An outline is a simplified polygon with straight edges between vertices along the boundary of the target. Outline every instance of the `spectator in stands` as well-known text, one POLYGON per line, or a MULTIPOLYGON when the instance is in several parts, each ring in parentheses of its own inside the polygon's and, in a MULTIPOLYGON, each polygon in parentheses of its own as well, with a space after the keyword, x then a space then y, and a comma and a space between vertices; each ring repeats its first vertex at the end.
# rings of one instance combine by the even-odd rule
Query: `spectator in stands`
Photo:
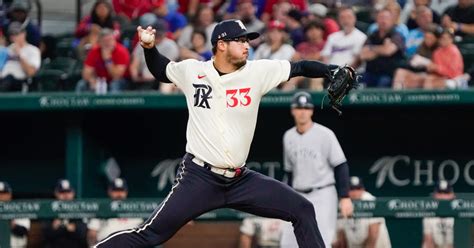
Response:
MULTIPOLYGON (((87 236, 89 245, 92 246, 109 235, 115 232, 125 229, 130 229, 138 226, 144 221, 140 218, 110 218, 108 219, 91 219, 88 224, 88 234, 87 236)), ((126 180, 121 178, 117 178, 112 181, 108 187, 108 194, 109 198, 113 201, 122 201, 127 199, 128 195, 128 186, 126 180)))
POLYGON ((290 40, 293 47, 296 47, 304 41, 305 41, 305 31, 302 22, 303 15, 300 11, 296 9, 293 9, 288 12, 286 19, 285 17, 285 24, 287 31, 289 34, 290 40))
POLYGON ((211 50, 212 46, 210 40, 211 35, 214 28, 217 23, 215 22, 214 17, 214 13, 211 7, 205 6, 201 6, 198 10, 195 21, 187 25, 183 30, 177 42, 179 46, 185 47, 189 49, 192 47, 191 41, 191 37, 194 30, 197 29, 205 30, 207 38, 206 45, 207 49, 211 50))
MULTIPOLYGON (((278 20, 283 21, 285 20, 281 20, 276 16, 275 15, 275 8, 276 8, 280 7, 278 5, 282 4, 284 2, 296 9, 300 11, 306 11, 308 7, 307 5, 307 1, 303 0, 266 0, 263 12, 261 18, 263 22, 268 24, 270 20, 278 20)), ((287 14, 289 10, 289 9, 284 13, 287 14)))
POLYGON ((397 69, 393 81, 393 89, 403 89, 422 88, 426 75, 427 65, 431 63, 432 59, 432 55, 434 51, 438 45, 438 38, 440 34, 436 26, 435 26, 425 31, 424 32, 424 36, 422 44, 418 46, 417 51, 408 61, 407 65, 404 65, 397 69))
MULTIPOLYGON (((324 31, 324 26, 321 22, 317 21, 313 21, 304 26, 304 32, 306 37, 305 41, 301 43, 296 47, 296 51, 293 57, 293 61, 306 60, 322 60, 321 52, 325 44, 323 37, 324 31)), ((298 85, 298 88, 304 88, 314 90, 323 90, 323 83, 324 79, 320 78, 315 78, 296 77, 291 79, 290 80, 289 85, 298 85)))
MULTIPOLYGON (((423 240, 422 247, 425 248, 450 247, 450 248, 454 247, 454 236, 453 238, 454 218, 452 217, 441 218, 439 217, 428 217, 423 219, 423 240)), ((436 185, 433 194, 433 198, 437 200, 451 200, 455 199, 455 195, 452 187, 447 180, 439 180, 436 185)))
POLYGON ((170 32, 170 38, 177 41, 180 36, 182 31, 188 23, 186 17, 182 14, 174 10, 170 10, 165 0, 152 0, 151 12, 153 13, 158 17, 163 19, 167 21, 168 27, 168 32, 170 32))
POLYGON ((356 21, 356 16, 354 12, 351 8, 341 8, 338 12, 338 19, 342 30, 334 33, 329 36, 323 50, 322 50, 321 54, 325 63, 341 65, 350 65, 356 68, 359 66, 358 56, 367 38, 365 34, 355 27, 356 21))
POLYGON ((325 30, 324 36, 324 40, 327 40, 328 36, 333 33, 339 31, 339 26, 335 20, 329 17, 327 17, 328 9, 326 6, 320 3, 315 3, 310 5, 308 10, 310 14, 309 17, 308 15, 310 21, 314 20, 318 20, 322 22, 324 24, 325 30))
POLYGON ((285 29, 285 24, 280 21, 276 20, 272 21, 268 24, 266 32, 264 34, 265 38, 265 42, 259 46, 255 52, 254 57, 255 60, 260 59, 274 59, 291 60, 295 53, 295 49, 287 43, 289 38, 288 34, 285 29))
POLYGON ((144 14, 150 11, 151 7, 151 2, 155 0, 112 0, 113 9, 119 18, 122 24, 128 24, 132 21, 138 18, 144 14))
MULTIPOLYGON (((10 247, 15 248, 26 248, 28 241, 28 233, 30 229, 31 223, 29 219, 21 218, 23 219, 14 219, 10 221, 10 227, 11 231, 10 240, 10 247)), ((9 184, 4 181, 0 181, 0 202, 6 202, 11 201, 12 197, 12 190, 9 184)))
POLYGON ((116 41, 113 30, 105 28, 100 31, 98 44, 92 48, 85 59, 84 66, 82 73, 82 80, 80 80, 76 86, 76 91, 81 92, 91 90, 95 90, 99 78, 105 78, 108 85, 108 89, 112 92, 117 92, 125 90, 127 87, 127 81, 126 77, 129 71, 127 71, 130 61, 130 56, 128 50, 122 45, 116 41))
POLYGON ((29 16, 29 12, 31 8, 29 1, 21 0, 14 0, 11 4, 8 10, 8 20, 3 28, 4 28, 4 33, 8 33, 9 25, 14 22, 17 22, 21 23, 22 27, 26 32, 26 39, 28 43, 33 45, 37 47, 40 45, 41 35, 40 28, 34 24, 29 16))
POLYGON ((240 236, 239 248, 276 248, 280 247, 282 221, 278 219, 274 219, 254 216, 256 217, 248 217, 244 219, 240 228, 241 235, 240 236))
POLYGON ((256 15, 257 9, 255 5, 254 4, 253 0, 237 0, 236 12, 234 17, 232 18, 241 20, 247 29, 248 32, 262 32, 265 27, 265 25, 256 15))
POLYGON ((444 28, 449 28, 455 31, 457 35, 465 36, 466 35, 474 35, 474 0, 459 0, 457 5, 449 7, 444 13, 441 22, 444 28))
POLYGON ((419 26, 417 22, 417 9, 422 6, 428 8, 431 13, 433 23, 440 24, 441 20, 441 18, 439 14, 431 8, 430 7, 431 0, 411 0, 404 4, 404 6, 402 12, 400 16, 400 22, 406 24, 409 30, 413 30, 414 29, 419 28, 419 26))
POLYGON ((360 57, 362 61, 367 62, 366 71, 362 79, 369 87, 391 87, 392 83, 392 78, 395 70, 403 60, 405 47, 403 39, 400 33, 395 30, 394 20, 390 11, 385 9, 378 11, 376 19, 378 27, 377 31, 369 36, 361 51, 360 57))
MULTIPOLYGON (((263 34, 265 38, 264 39, 265 42, 259 46, 256 50, 254 54, 253 59, 257 60, 260 59, 274 59, 291 60, 295 54, 295 50, 289 43, 288 45, 289 34, 286 32, 285 25, 282 21, 274 20, 267 25, 267 31, 263 34)), ((280 89, 287 90, 291 90, 295 87, 293 82, 287 82, 279 85, 280 89)))
POLYGON ((97 0, 92 7, 90 15, 84 17, 79 24, 76 29, 75 34, 78 52, 78 56, 82 61, 93 46, 97 44, 99 38, 99 34, 102 28, 106 28, 114 30, 114 35, 117 40, 121 39, 120 38, 120 30, 121 26, 115 19, 115 15, 111 5, 107 0, 97 0))
POLYGON ((419 27, 411 30, 410 31, 408 37, 406 41, 406 58, 410 58, 415 54, 418 49, 419 45, 423 42, 425 32, 430 29, 434 26, 432 12, 428 7, 424 6, 419 6, 416 10, 416 21, 419 27))
MULTIPOLYGON (((130 74, 133 82, 131 85, 133 90, 140 90, 159 89, 164 91, 162 92, 168 92, 168 87, 173 84, 161 84, 155 81, 155 79, 148 69, 145 59, 143 47, 139 44, 137 44, 133 51, 132 58, 130 66, 130 74)), ((155 37, 155 45, 160 53, 169 59, 175 61, 179 59, 179 48, 176 42, 166 37, 167 29, 167 25, 166 21, 157 18, 152 26, 156 30, 155 37)))
MULTIPOLYGON (((397 31, 402 37, 404 42, 405 42, 408 36, 409 31, 406 25, 405 24, 400 22, 401 7, 400 6, 395 0, 389 0, 387 4, 382 8, 391 12, 391 17, 393 18, 393 22, 395 26, 395 31, 397 31)), ((378 24, 377 22, 370 25, 367 32, 369 36, 370 35, 375 32, 378 28, 378 24)))
POLYGON ((8 48, 8 57, 1 72, 0 87, 0 91, 18 91, 22 89, 23 84, 25 84, 29 78, 33 77, 41 66, 41 53, 39 48, 28 43, 26 39, 26 31, 21 23, 17 22, 12 22, 9 26, 8 30, 10 39, 12 42, 8 48))
POLYGON ((204 30, 197 30, 197 29, 193 31, 191 39, 192 46, 191 50, 184 47, 182 47, 180 53, 180 57, 182 60, 187 59, 191 59, 189 58, 196 59, 202 61, 206 61, 211 59, 213 55, 211 50, 208 50, 205 45, 206 45, 207 38, 206 34, 204 30))
MULTIPOLYGON (((223 16, 223 19, 240 19, 237 14, 237 9, 239 4, 243 2, 247 2, 246 0, 242 1, 243 0, 230 0, 225 10, 225 12, 223 16)), ((250 0, 252 1, 248 1, 249 2, 252 3, 253 7, 255 10, 255 15, 259 20, 265 4, 265 0, 250 0)))
MULTIPOLYGON (((55 219, 53 220, 44 222, 42 231, 43 243, 42 247, 49 248, 62 248, 66 247, 71 248, 87 248, 87 242, 86 238, 87 232, 87 226, 81 219, 55 219)), ((57 183, 54 190, 56 200, 61 201, 72 201, 75 197, 75 193, 69 181, 65 179, 60 179, 57 183)))
POLYGON ((454 43, 454 33, 448 29, 444 29, 440 35, 438 43, 439 45, 433 53, 432 63, 427 65, 428 76, 425 78, 423 86, 426 89, 432 89, 455 88, 461 86, 457 84, 463 84, 462 79, 464 68, 463 58, 461 53, 458 48, 454 43))
MULTIPOLYGON (((385 218, 351 218, 347 219, 338 219, 338 228, 336 241, 334 242, 333 247, 362 247, 385 248, 390 248, 391 244, 388 231, 385 222, 385 218)), ((352 200, 373 201, 376 199, 373 195, 366 191, 362 179, 354 176, 350 178, 350 186, 349 195, 352 200)))
POLYGON ((177 0, 179 8, 178 7, 178 12, 186 16, 188 20, 192 20, 196 17, 199 7, 200 0, 177 0))

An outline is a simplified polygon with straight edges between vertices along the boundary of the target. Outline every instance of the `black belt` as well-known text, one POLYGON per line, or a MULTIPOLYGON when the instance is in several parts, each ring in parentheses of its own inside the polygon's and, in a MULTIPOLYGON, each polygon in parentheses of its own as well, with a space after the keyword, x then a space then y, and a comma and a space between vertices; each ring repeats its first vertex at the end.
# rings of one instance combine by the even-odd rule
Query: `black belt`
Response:
POLYGON ((294 189, 297 191, 301 193, 307 194, 317 190, 321 190, 321 189, 325 188, 336 185, 334 183, 330 183, 332 184, 329 184, 318 187, 306 189, 294 189))

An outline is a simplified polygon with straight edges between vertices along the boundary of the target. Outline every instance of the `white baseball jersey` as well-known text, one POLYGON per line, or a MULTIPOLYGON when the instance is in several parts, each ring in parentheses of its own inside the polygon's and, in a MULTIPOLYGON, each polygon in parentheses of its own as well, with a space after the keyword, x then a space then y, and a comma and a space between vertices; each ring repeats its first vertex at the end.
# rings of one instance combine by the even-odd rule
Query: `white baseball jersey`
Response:
POLYGON ((255 236, 257 241, 257 245, 261 247, 279 247, 279 244, 281 236, 281 229, 283 221, 278 219, 265 218, 261 217, 250 217, 244 219, 240 228, 240 231, 244 234, 251 236, 255 236))
POLYGON ((451 217, 447 218, 432 217, 428 218, 423 218, 423 231, 424 235, 430 235, 433 239, 436 248, 444 248, 453 246, 453 236, 454 218, 451 217))
POLYGON ((113 233, 121 230, 134 228, 138 226, 144 222, 141 218, 111 218, 109 219, 91 219, 88 224, 88 229, 92 230, 97 231, 97 240, 103 240, 109 235, 113 233))
MULTIPOLYGON (((361 248, 365 247, 364 244, 368 237, 369 231, 369 226, 373 224, 379 223, 379 234, 376 241, 375 248, 390 248, 391 244, 387 228, 385 222, 385 218, 352 218, 348 219, 338 219, 338 229, 342 229, 346 237, 347 243, 349 248, 361 248)), ((361 200, 375 200, 374 196, 367 192, 363 193, 361 200)))
POLYGON ((289 61, 279 60, 265 60, 247 61, 246 65, 234 72, 220 76, 213 65, 213 60, 203 62, 191 59, 178 62, 170 62, 167 66, 166 71, 167 77, 181 89, 186 98, 189 114, 186 133, 187 139, 186 151, 193 154, 198 158, 220 168, 235 168, 244 165, 248 155, 256 124, 258 109, 262 96, 281 83, 288 80, 291 67, 289 61))
POLYGON ((284 170, 293 172, 293 188, 303 190, 334 184, 335 180, 333 171, 334 167, 347 161, 342 149, 334 133, 326 127, 317 123, 313 123, 313 126, 303 134, 298 133, 295 126, 285 133, 283 138, 284 152, 284 170))
MULTIPOLYGON (((10 237, 10 247, 13 248, 26 248, 27 246, 27 242, 28 238, 27 236, 19 237, 12 234, 10 237)), ((31 223, 30 219, 14 219, 13 222, 14 222, 18 225, 25 227, 28 231, 29 229, 30 231, 31 223)))

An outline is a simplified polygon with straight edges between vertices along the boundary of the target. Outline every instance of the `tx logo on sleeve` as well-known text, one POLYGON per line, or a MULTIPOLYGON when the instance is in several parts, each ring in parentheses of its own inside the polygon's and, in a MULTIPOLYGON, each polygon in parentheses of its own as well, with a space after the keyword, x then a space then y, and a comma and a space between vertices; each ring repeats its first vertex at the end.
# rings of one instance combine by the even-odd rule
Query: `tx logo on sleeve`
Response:
POLYGON ((192 84, 195 89, 194 100, 194 106, 196 107, 200 107, 210 109, 210 106, 208 100, 212 98, 211 93, 212 93, 212 89, 209 85, 203 84, 192 84))

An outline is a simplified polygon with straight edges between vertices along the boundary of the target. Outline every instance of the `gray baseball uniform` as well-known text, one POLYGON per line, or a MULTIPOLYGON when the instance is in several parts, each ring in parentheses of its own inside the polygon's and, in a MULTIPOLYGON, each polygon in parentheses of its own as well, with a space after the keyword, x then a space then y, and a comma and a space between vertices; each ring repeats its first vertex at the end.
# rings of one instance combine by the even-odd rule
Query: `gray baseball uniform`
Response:
MULTIPOLYGON (((317 221, 326 246, 329 248, 336 231, 337 211, 338 198, 335 186, 334 167, 346 162, 346 158, 340 145, 334 133, 326 127, 317 123, 313 123, 313 125, 308 131, 303 134, 298 133, 295 126, 285 133, 283 140, 284 146, 284 169, 293 173, 293 188, 303 194, 306 198, 312 202, 315 208, 316 216, 317 221)), ((286 225, 283 229, 282 242, 282 248, 290 248, 297 247, 296 239, 293 233, 293 227, 290 225, 286 225)))

